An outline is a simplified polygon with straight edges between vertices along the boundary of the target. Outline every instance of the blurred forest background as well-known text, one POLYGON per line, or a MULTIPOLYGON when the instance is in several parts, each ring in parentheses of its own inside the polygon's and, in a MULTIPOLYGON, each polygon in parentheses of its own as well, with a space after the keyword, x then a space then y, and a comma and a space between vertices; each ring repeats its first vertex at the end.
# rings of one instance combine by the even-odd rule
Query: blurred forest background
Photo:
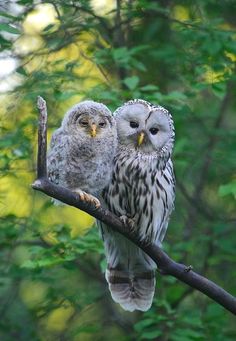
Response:
POLYGON ((157 275, 157 289, 153 306, 148 312, 127 313, 112 301, 103 274, 105 266, 103 248, 92 218, 83 212, 70 207, 55 207, 45 195, 34 192, 29 185, 35 180, 38 113, 36 109, 36 96, 41 95, 47 100, 49 117, 49 134, 59 126, 64 113, 70 106, 83 99, 92 99, 103 102, 112 110, 130 98, 142 98, 164 106, 172 112, 176 128, 176 139, 174 161, 177 183, 176 207, 164 243, 164 249, 174 260, 192 265, 194 269, 236 295, 236 209, 236 99, 235 95, 236 29, 236 2, 232 0, 217 1, 213 0, 184 1, 159 0, 122 0, 62 1, 13 0, 0 2, 0 96, 1 100, 0 123, 0 340, 5 341, 19 340, 26 341, 151 340, 187 341, 192 340, 232 341, 236 339, 235 320, 231 314, 203 295, 173 278, 157 275))

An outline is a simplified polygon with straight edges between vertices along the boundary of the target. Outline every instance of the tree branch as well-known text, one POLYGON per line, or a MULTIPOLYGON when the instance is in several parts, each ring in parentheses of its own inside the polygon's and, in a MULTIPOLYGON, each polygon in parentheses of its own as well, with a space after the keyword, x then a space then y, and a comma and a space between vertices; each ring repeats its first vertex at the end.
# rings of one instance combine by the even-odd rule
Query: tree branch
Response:
POLYGON ((38 141, 37 170, 37 177, 38 179, 42 178, 47 177, 47 158, 46 160, 47 152, 47 111, 46 102, 42 97, 38 96, 37 106, 40 114, 39 120, 38 131, 38 141))
POLYGON ((54 184, 49 181, 47 177, 46 162, 46 138, 47 128, 46 130, 47 117, 46 102, 40 97, 38 97, 38 108, 40 113, 39 124, 38 166, 38 178, 32 185, 33 188, 46 194, 67 204, 75 207, 86 212, 107 225, 113 230, 123 235, 149 255, 156 263, 161 274, 174 276, 183 282, 196 289, 208 296, 231 312, 236 315, 236 298, 231 295, 213 282, 195 272, 189 267, 183 264, 177 263, 170 258, 161 248, 153 244, 148 244, 140 240, 138 236, 130 231, 129 227, 123 224, 119 218, 109 211, 101 207, 97 209, 91 204, 83 202, 77 194, 63 187, 54 184))

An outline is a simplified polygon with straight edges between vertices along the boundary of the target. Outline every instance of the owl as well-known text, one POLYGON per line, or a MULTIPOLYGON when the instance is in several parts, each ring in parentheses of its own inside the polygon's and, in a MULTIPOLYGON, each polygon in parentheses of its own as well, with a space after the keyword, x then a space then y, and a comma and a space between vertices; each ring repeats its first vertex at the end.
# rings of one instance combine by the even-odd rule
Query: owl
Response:
POLYGON ((52 136, 47 162, 49 180, 56 184, 63 186, 77 193, 82 200, 93 203, 96 207, 100 206, 99 198, 103 189, 108 183, 112 174, 113 160, 115 155, 117 144, 117 138, 116 123, 109 110, 104 104, 91 101, 84 101, 73 106, 65 115, 62 121, 61 127, 54 132, 52 136))
MULTIPOLYGON (((118 148, 115 158, 112 178, 108 185, 103 192, 104 199, 109 209, 115 214, 123 219, 142 241, 151 242, 160 247, 167 229, 169 218, 174 206, 175 190, 175 182, 171 158, 175 134, 172 117, 169 111, 158 105, 153 105, 141 99, 129 101, 115 111, 114 115, 116 120, 118 136, 118 148)), ((137 310, 146 311, 151 307, 155 289, 155 273, 156 265, 152 259, 140 249, 123 236, 113 231, 103 224, 100 229, 104 242, 107 261, 106 277, 113 300, 121 305, 125 310, 132 311, 137 310)))

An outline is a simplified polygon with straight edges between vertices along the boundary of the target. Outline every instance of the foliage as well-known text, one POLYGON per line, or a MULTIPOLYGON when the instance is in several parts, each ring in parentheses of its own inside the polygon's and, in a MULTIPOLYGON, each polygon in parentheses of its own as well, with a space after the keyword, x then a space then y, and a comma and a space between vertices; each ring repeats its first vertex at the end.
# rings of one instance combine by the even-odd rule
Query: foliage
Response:
POLYGON ((0 285, 1 309, 0 336, 1 340, 71 340, 169 340, 173 341, 202 340, 232 340, 236 338, 233 317, 207 298, 172 278, 157 276, 157 290, 153 307, 146 313, 126 313, 112 302, 104 278, 104 264, 103 248, 92 219, 84 213, 69 207, 54 207, 47 197, 32 192, 30 185, 34 178, 37 140, 37 115, 35 104, 37 95, 44 96, 48 103, 50 132, 59 126, 63 114, 71 105, 84 98, 102 101, 113 110, 127 99, 141 98, 162 104, 172 112, 176 128, 176 141, 174 160, 177 181, 176 206, 164 244, 165 249, 173 259, 193 265, 194 269, 221 285, 235 295, 235 226, 236 170, 235 148, 236 128, 234 95, 236 50, 235 1, 168 1, 126 0, 108 1, 101 7, 98 1, 47 1, 20 0, 0 4, 0 39, 2 71, 13 64, 12 71, 5 75, 0 84, 1 93, 0 154, 0 224, 1 246, 0 285))

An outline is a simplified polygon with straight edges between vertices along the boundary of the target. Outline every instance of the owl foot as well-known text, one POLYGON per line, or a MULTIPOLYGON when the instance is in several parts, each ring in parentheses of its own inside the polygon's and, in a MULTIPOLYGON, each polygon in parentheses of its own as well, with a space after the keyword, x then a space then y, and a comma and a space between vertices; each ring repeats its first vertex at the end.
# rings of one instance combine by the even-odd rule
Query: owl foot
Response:
POLYGON ((135 224, 135 220, 126 216, 127 215, 124 215, 120 216, 120 219, 124 225, 128 225, 129 226, 131 231, 134 231, 135 224))
POLYGON ((77 189, 72 192, 74 192, 79 195, 79 196, 81 200, 86 202, 91 203, 97 208, 99 208, 101 206, 100 202, 97 198, 90 194, 86 193, 86 192, 79 189, 77 189))

